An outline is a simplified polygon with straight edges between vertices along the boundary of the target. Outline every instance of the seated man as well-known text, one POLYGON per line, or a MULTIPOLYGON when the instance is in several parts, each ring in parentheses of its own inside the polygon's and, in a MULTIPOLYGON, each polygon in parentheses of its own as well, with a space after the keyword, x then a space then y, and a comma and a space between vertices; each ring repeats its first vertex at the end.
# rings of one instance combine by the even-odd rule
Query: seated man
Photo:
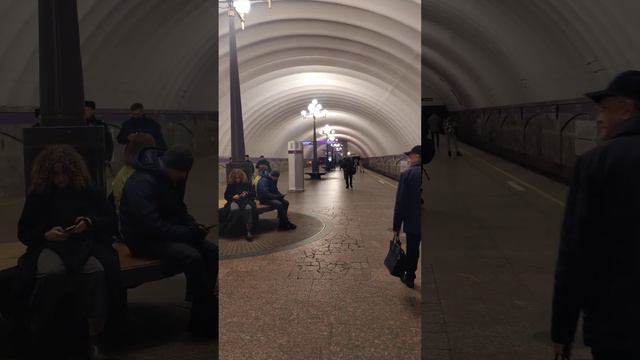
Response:
POLYGON ((257 187, 257 197, 261 204, 268 205, 276 208, 278 212, 279 224, 278 228, 281 230, 288 230, 295 229, 297 226, 289 221, 287 211, 288 213, 289 202, 284 199, 284 194, 280 193, 277 187, 277 181, 280 175, 279 171, 273 169, 268 176, 262 176, 257 187))
POLYGON ((125 240, 134 256, 158 258, 183 270, 187 279, 187 288, 193 299, 189 328, 193 335, 214 335, 217 330, 217 308, 214 293, 218 267, 218 247, 206 239, 208 231, 204 226, 198 224, 189 213, 183 200, 184 194, 184 183, 193 163, 193 158, 188 148, 181 146, 173 146, 159 160, 156 149, 150 148, 142 150, 133 164, 136 171, 130 176, 125 185, 120 203, 121 231, 125 240))

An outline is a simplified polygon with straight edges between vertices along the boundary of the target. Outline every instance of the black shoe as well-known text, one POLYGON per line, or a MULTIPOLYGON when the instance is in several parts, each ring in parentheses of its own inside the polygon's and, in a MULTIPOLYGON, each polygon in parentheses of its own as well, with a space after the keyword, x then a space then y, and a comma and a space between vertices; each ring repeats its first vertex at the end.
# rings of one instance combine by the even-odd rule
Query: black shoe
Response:
POLYGON ((288 224, 286 223, 280 223, 278 226, 278 230, 288 230, 288 224))
POLYGON ((346 189, 349 189, 349 185, 346 185, 346 189))
POLYGON ((452 155, 451 151, 448 151, 448 156, 451 157, 452 155))
POLYGON ((250 231, 247 231, 246 235, 245 236, 246 240, 250 242, 253 240, 254 236, 250 231))
POLYGON ((106 355, 98 345, 94 343, 90 344, 88 360, 115 360, 115 358, 111 356, 106 355))
POLYGON ((289 222, 286 224, 289 230, 290 229, 292 230, 297 228, 297 225, 294 224, 290 222, 289 222))
POLYGON ((410 288, 414 288, 415 287, 414 282, 414 278, 410 278, 406 276, 406 274, 401 277, 401 281, 408 287, 410 288))

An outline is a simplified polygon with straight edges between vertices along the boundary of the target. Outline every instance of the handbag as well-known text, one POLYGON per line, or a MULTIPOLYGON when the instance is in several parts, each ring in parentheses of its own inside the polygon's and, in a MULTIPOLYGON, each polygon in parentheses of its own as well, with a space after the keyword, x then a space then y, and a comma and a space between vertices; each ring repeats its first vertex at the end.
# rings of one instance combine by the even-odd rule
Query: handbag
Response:
POLYGON ((392 276, 400 277, 403 276, 406 269, 406 255, 401 245, 400 239, 398 234, 396 233, 391 241, 388 253, 384 261, 384 264, 387 268, 392 276))

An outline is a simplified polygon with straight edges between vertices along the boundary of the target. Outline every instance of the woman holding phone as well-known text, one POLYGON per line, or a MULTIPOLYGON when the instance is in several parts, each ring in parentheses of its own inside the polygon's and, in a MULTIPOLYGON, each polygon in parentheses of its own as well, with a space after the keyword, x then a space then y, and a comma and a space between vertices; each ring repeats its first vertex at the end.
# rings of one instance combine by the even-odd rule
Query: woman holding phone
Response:
POLYGON ((247 176, 243 170, 239 169, 233 169, 229 175, 228 184, 225 192, 224 197, 227 202, 225 205, 225 210, 228 211, 230 219, 236 219, 238 214, 242 224, 245 226, 246 230, 245 238, 251 242, 253 238, 252 229, 257 217, 255 200, 256 193, 251 184, 247 181, 247 176))
POLYGON ((108 359, 97 346, 97 338, 103 332, 107 309, 107 281, 105 268, 119 266, 116 253, 115 264, 107 249, 112 249, 110 235, 117 222, 116 217, 103 194, 91 187, 91 180, 87 166, 80 154, 68 145, 54 145, 46 148, 36 157, 31 174, 31 184, 18 225, 18 239, 27 246, 27 252, 20 258, 18 266, 18 288, 15 295, 22 305, 23 325, 29 325, 30 331, 29 337, 36 340, 36 347, 50 356, 60 345, 61 341, 54 339, 59 332, 63 322, 76 315, 86 319, 89 331, 89 359, 108 359), (60 309, 77 309, 64 305, 70 294, 74 295, 80 314, 60 314, 60 309))

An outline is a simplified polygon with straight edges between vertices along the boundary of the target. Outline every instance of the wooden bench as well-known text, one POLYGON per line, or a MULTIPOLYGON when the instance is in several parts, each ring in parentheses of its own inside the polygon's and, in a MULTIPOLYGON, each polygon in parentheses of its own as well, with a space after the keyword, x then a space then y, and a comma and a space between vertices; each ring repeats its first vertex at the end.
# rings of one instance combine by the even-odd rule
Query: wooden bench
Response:
MULTIPOLYGON (((114 247, 119 255, 121 270, 121 274, 125 289, 134 288, 144 283, 159 280, 181 273, 179 269, 169 266, 163 260, 139 258, 132 256, 126 244, 121 242, 115 242, 114 247)), ((9 243, 0 243, 0 279, 9 279, 15 271, 18 258, 26 251, 26 247, 20 242, 11 242, 9 243)))
MULTIPOLYGON (((275 208, 269 205, 265 205, 256 200, 256 210, 258 215, 275 210, 275 208)), ((218 205, 219 205, 219 209, 221 209, 225 206, 226 202, 226 200, 222 199, 220 199, 218 205)))

